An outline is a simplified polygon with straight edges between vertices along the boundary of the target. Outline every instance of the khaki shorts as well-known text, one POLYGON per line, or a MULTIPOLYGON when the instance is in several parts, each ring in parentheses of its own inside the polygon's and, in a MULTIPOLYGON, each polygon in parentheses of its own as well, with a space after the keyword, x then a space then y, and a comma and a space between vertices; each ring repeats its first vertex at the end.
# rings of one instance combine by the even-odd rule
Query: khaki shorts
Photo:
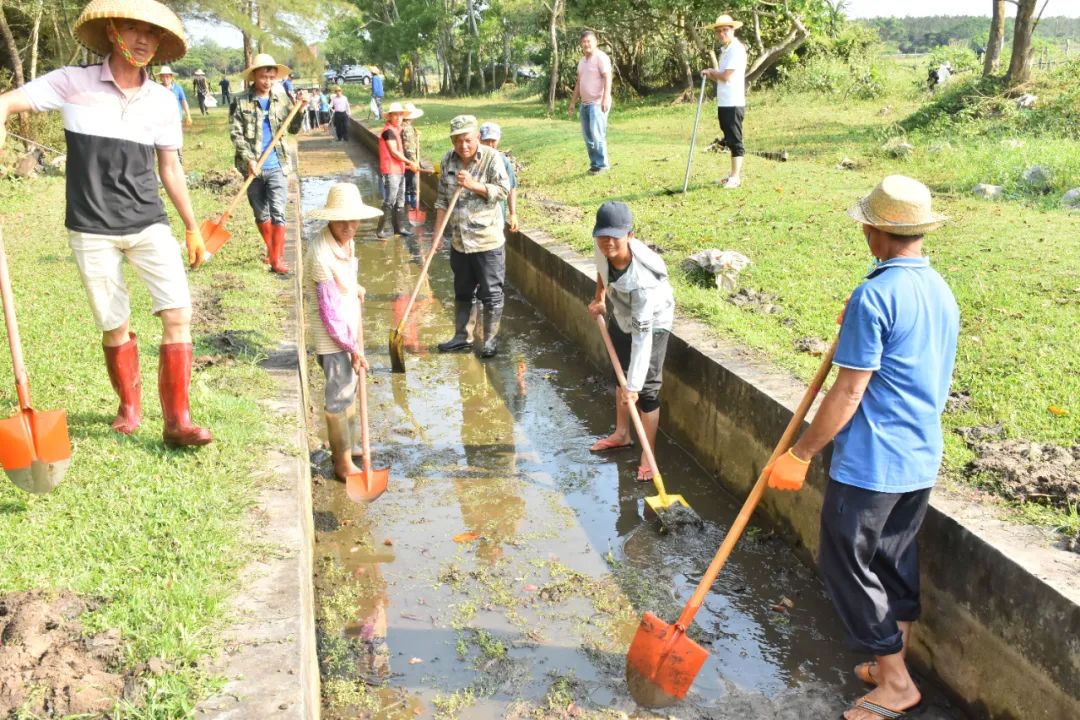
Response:
POLYGON ((109 236, 69 231, 69 242, 90 302, 92 312, 99 329, 105 332, 120 328, 130 317, 129 295, 123 277, 122 258, 128 259, 146 286, 152 299, 152 310, 155 315, 166 309, 187 308, 191 306, 190 294, 180 249, 168 225, 159 223, 150 226, 138 233, 127 235, 109 236))

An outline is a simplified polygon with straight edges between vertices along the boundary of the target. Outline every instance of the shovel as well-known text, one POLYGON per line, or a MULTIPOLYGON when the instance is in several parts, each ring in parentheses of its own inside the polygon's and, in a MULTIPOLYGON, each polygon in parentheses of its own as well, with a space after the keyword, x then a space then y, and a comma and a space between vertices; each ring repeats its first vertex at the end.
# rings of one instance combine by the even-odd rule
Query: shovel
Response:
POLYGON ((691 139, 690 149, 688 159, 682 190, 684 194, 687 192, 691 170, 692 161, 696 143, 696 137, 700 121, 707 80, 707 78, 702 77, 700 93, 691 139))
MULTIPOLYGON (((711 563, 675 624, 670 626, 650 611, 644 614, 628 651, 626 670, 626 678, 631 695, 640 706, 651 708, 665 707, 675 704, 685 696, 709 653, 687 636, 687 630, 712 585, 749 521, 766 488, 767 478, 764 468, 711 563)), ((771 456, 769 464, 788 450, 808 411, 830 371, 836 344, 834 340, 771 456)))
POLYGON ((0 463, 8 477, 17 487, 31 494, 46 494, 55 488, 63 479, 71 459, 71 449, 65 410, 36 412, 31 406, 28 378, 24 363, 3 239, 0 233, 0 289, 19 405, 19 413, 13 417, 0 420, 0 463))
MULTIPOLYGON (((358 388, 360 420, 362 435, 363 459, 363 468, 361 472, 348 474, 346 478, 346 492, 349 499, 357 503, 369 503, 375 500, 387 490, 390 468, 372 469, 371 455, 369 439, 368 409, 366 388, 367 372, 365 368, 361 367, 358 378, 358 388)), ((358 315, 357 345, 363 353, 364 345, 362 302, 358 315)))
POLYGON ((403 333, 407 320, 422 287, 430 265, 438 249, 446 227, 464 186, 459 185, 452 195, 443 217, 443 222, 437 229, 432 244, 431 249, 426 257, 415 287, 400 320, 390 334, 389 343, 389 352, 391 361, 392 371, 396 373, 405 373, 404 352, 404 337, 403 333))
POLYGON ((200 227, 200 232, 205 244, 206 252, 204 259, 208 261, 215 254, 231 239, 232 235, 225 227, 226 223, 250 185, 260 172, 269 155, 277 146, 293 118, 307 103, 295 103, 287 118, 282 123, 273 137, 270 143, 258 159, 254 173, 247 176, 241 187, 224 212, 217 220, 204 220, 200 227))
MULTIPOLYGON (((667 495, 652 449, 649 445, 636 405, 630 404, 629 413, 639 440, 653 476, 653 481, 658 495, 645 498, 646 503, 658 516, 663 517, 662 511, 678 504, 690 510, 689 505, 681 495, 667 495)), ((613 345, 603 317, 596 315, 596 320, 605 343, 607 351, 621 388, 626 392, 627 382, 617 355, 613 345)))

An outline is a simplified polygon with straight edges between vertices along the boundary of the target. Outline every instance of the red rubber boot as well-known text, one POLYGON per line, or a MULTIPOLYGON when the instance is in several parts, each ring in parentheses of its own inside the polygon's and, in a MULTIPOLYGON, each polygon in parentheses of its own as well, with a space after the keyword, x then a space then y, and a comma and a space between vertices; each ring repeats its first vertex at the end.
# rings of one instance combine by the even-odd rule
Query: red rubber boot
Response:
POLYGON ((286 228, 284 225, 278 225, 274 224, 272 228, 270 263, 270 268, 272 272, 282 275, 289 273, 289 269, 282 260, 284 252, 286 228))
POLYGON ((120 402, 116 417, 112 423, 112 429, 123 434, 133 434, 141 422, 141 378, 136 333, 129 333, 129 341, 119 346, 103 346, 107 370, 112 387, 119 397, 120 402))
POLYGON ((160 346, 159 351, 160 356, 158 386, 164 421, 163 438, 165 445, 170 448, 205 445, 211 442, 212 438, 210 431, 192 424, 189 407, 189 387, 192 368, 192 343, 173 343, 160 346))
POLYGON ((272 224, 270 220, 261 223, 257 223, 257 226, 266 246, 266 258, 265 262, 269 263, 270 262, 269 258, 272 257, 272 224))

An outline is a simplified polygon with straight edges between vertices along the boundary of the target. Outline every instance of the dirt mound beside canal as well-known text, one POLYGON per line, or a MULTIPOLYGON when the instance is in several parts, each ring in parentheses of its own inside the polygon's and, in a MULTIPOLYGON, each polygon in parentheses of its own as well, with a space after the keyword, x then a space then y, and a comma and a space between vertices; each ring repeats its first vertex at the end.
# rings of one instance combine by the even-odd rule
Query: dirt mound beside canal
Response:
POLYGON ((968 472, 989 474, 1001 483, 1003 494, 1008 498, 1021 501, 1038 501, 1064 508, 1080 503, 1080 445, 1067 447, 1006 438, 1002 426, 975 428, 958 428, 959 432, 977 456, 968 466, 968 472))
POLYGON ((124 690, 124 677, 109 670, 118 662, 121 648, 119 633, 111 630, 90 638, 84 636, 78 617, 90 608, 86 602, 68 593, 52 595, 37 590, 0 595, 0 719, 10 716, 44 718, 92 715, 109 712, 124 690))

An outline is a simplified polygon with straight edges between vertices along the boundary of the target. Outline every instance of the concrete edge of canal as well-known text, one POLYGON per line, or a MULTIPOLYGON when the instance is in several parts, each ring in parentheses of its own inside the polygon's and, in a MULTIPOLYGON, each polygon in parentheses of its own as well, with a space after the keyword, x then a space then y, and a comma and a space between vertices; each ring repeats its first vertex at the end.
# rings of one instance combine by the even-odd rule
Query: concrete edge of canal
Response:
POLYGON ((281 293, 287 297, 287 314, 281 344, 262 364, 277 386, 273 399, 266 403, 271 411, 285 420, 279 448, 269 455, 268 477, 256 498, 257 534, 253 541, 275 549, 244 568, 231 608, 236 623, 225 630, 226 652, 213 669, 228 679, 222 691, 197 706, 196 717, 226 720, 317 720, 321 716, 320 687, 314 618, 312 481, 307 448, 307 376, 304 328, 300 301, 302 282, 302 222, 298 173, 294 173, 290 182, 286 255, 295 270, 281 293))
MULTIPOLYGON (((923 620, 916 625, 912 657, 922 670, 935 676, 973 717, 1007 720, 1076 720, 1080 711, 1080 555, 1054 547, 1046 533, 996 520, 980 505, 936 491, 921 534, 923 620)), ((699 322, 679 318, 669 344, 665 368, 662 430, 684 447, 736 497, 745 497, 789 420, 806 386, 756 353, 716 336, 699 322)), ((596 368, 606 367, 606 352, 584 307, 594 290, 594 269, 591 260, 533 228, 508 235, 508 275, 515 288, 547 317, 558 317, 563 332, 587 351, 596 368)), ((797 494, 767 493, 761 505, 809 564, 817 551, 820 510, 827 478, 823 463, 815 463, 805 489, 797 494)), ((353 118, 349 136, 372 152, 377 152, 377 137, 353 118)), ((422 176, 425 201, 434 194, 435 176, 422 176)))

